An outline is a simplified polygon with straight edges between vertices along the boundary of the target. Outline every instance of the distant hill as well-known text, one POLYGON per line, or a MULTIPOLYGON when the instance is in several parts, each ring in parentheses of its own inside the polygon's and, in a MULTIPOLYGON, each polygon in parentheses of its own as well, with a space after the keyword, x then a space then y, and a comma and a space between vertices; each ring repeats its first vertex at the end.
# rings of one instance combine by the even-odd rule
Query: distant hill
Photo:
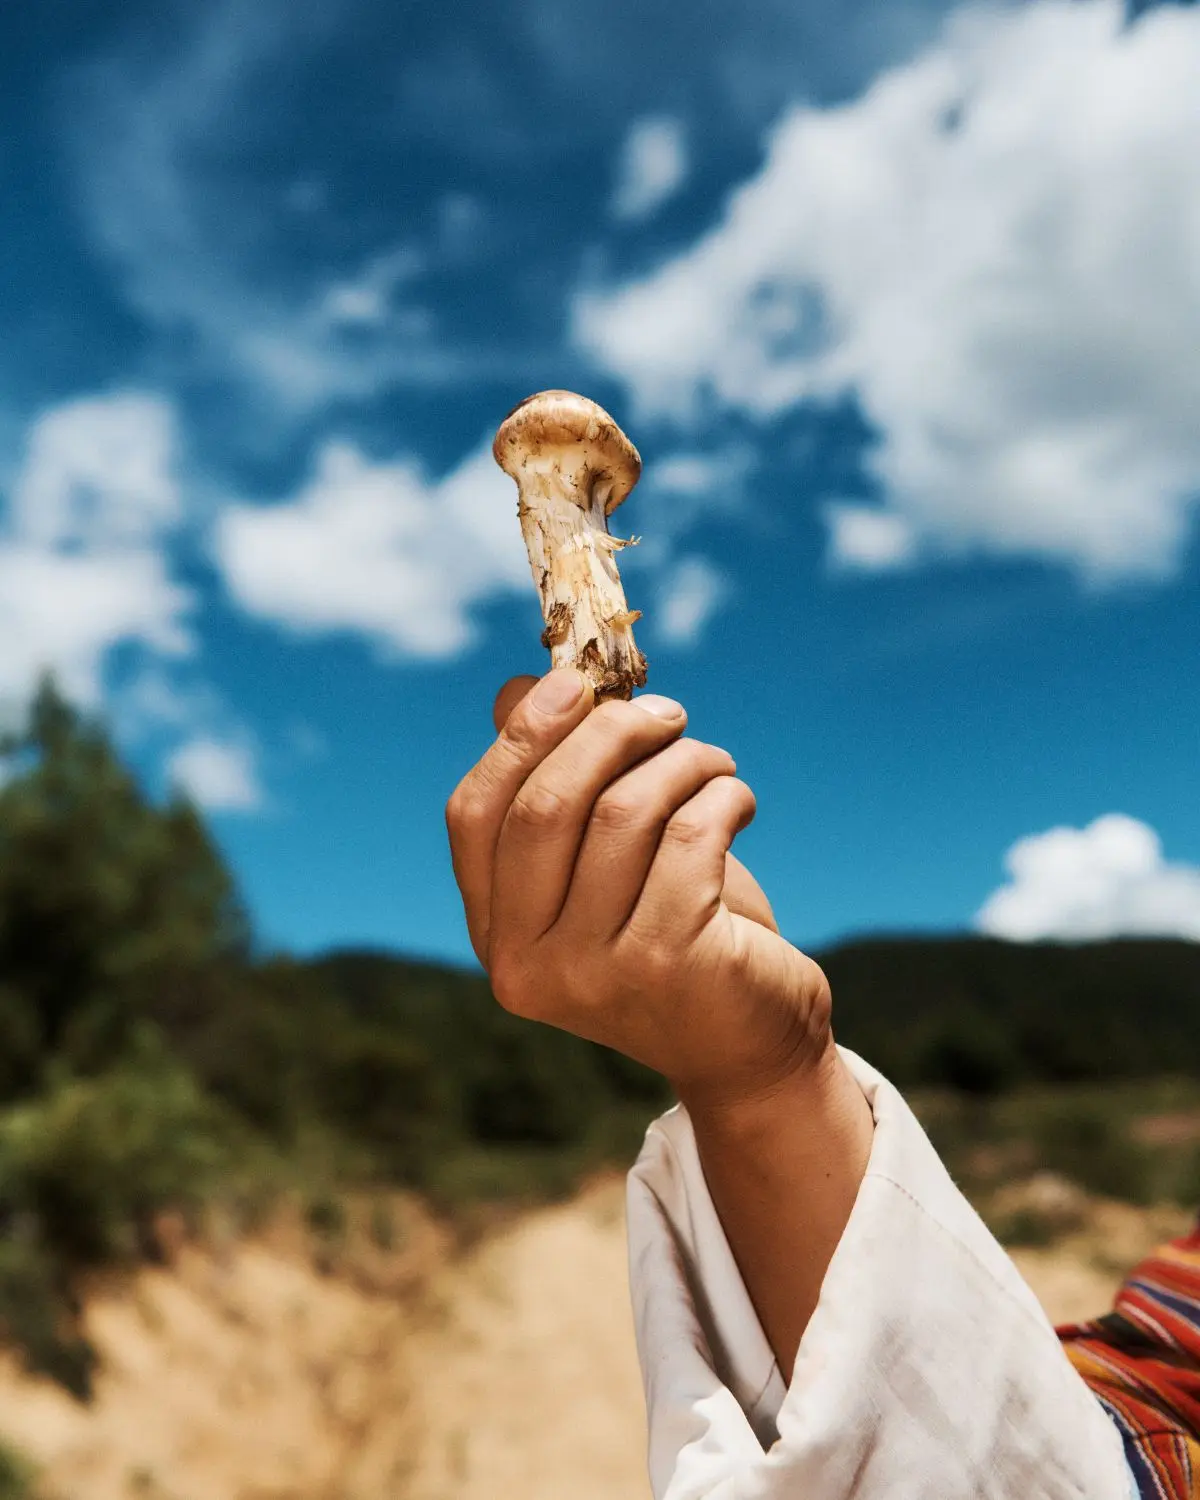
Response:
POLYGON ((1016 944, 972 935, 941 938, 877 938, 851 942, 819 955, 833 988, 837 1036, 902 1084, 943 1083, 974 1090, 1028 1081, 1098 1080, 1200 1072, 1200 944, 1173 940, 1120 940, 1072 945, 1052 943, 1016 944))
MULTIPOLYGON (((1200 943, 1134 939, 1076 944, 1018 944, 977 936, 889 937, 859 939, 817 954, 834 988, 836 1035, 903 1086, 945 1085, 989 1092, 1015 1083, 1118 1079, 1200 1072, 1200 943)), ((558 1115, 535 1100, 539 1079, 571 1080, 570 1093, 579 1109, 595 1101, 596 1080, 582 1086, 593 1070, 627 1096, 655 1099, 659 1091, 647 1074, 600 1050, 581 1046, 511 1018, 494 1005, 482 973, 407 960, 383 953, 343 951, 312 962, 325 991, 338 994, 359 1019, 405 1031, 428 1053, 461 1068, 491 1100, 474 1107, 497 1116, 491 1124, 527 1129, 535 1118, 552 1131, 558 1115)))

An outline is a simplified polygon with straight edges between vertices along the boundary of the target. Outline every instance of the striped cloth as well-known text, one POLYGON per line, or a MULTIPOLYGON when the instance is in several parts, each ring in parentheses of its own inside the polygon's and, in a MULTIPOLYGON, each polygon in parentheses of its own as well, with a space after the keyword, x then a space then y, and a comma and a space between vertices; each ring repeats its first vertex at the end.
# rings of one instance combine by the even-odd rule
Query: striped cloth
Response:
POLYGON ((1136 1267, 1119 1290, 1112 1313, 1093 1321, 1060 1328, 1058 1332, 1070 1360, 1116 1422, 1124 1440, 1128 1462, 1142 1500, 1200 1500, 1200 1224, 1192 1234, 1162 1247, 1136 1267))

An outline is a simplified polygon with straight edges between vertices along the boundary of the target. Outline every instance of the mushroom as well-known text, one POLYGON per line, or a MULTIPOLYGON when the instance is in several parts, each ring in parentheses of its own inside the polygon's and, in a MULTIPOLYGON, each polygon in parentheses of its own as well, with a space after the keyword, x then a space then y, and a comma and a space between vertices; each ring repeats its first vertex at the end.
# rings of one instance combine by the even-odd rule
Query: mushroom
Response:
POLYGON ((574 666, 591 680, 597 701, 628 697, 647 680, 647 662, 634 643, 632 626, 642 612, 628 609, 616 563, 615 552, 638 541, 611 536, 607 518, 630 493, 641 472, 640 455, 611 416, 593 401, 571 392, 551 390, 528 397, 509 414, 498 430, 493 447, 494 459, 518 485, 518 514, 545 622, 542 643, 550 650, 553 667, 574 666))

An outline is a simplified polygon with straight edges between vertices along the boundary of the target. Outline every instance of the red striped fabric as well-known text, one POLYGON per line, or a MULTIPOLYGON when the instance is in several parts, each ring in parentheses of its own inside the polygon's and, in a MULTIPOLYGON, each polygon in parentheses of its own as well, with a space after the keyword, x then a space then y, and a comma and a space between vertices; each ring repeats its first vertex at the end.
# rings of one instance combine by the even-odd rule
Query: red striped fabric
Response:
POLYGON ((1112 1313, 1093 1321, 1059 1328, 1059 1336, 1072 1363, 1115 1420, 1123 1436, 1129 1462, 1143 1500, 1200 1500, 1200 1226, 1190 1235, 1162 1247, 1136 1267, 1119 1290, 1112 1313))

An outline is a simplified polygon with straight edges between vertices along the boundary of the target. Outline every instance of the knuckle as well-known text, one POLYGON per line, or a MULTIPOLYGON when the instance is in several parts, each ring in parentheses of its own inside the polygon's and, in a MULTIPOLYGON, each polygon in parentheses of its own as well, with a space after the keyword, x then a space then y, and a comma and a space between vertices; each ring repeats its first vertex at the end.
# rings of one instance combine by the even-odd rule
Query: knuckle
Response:
POLYGON ((736 808, 740 819, 743 825, 749 823, 757 813, 757 799, 752 789, 743 781, 733 778, 732 785, 736 808))
POLYGON ((815 1024, 823 1030, 828 1029, 832 1018, 833 1000, 831 986, 823 969, 813 961, 809 960, 811 966, 810 1015, 815 1024))
POLYGON ((600 795, 593 808, 592 821, 602 832, 615 833, 624 832, 646 820, 645 810, 637 798, 627 791, 610 790, 600 795))
POLYGON ((482 800, 469 781, 464 780, 456 788, 448 800, 445 811, 446 823, 451 832, 463 831, 475 825, 480 819, 482 811, 482 800))
POLYGON ((664 840, 678 848, 687 849, 696 847, 709 839, 713 832, 712 819, 701 810, 689 807, 679 811, 669 820, 664 831, 664 840))
POLYGON ((514 1015, 525 1015, 528 986, 523 966, 505 953, 493 951, 490 957, 489 978, 493 996, 502 1009, 514 1015))
POLYGON ((606 701, 593 710, 589 720, 591 730, 611 743, 619 744, 642 745, 662 737, 664 730, 670 729, 677 733, 678 725, 670 726, 667 721, 656 718, 629 701, 616 699, 606 701))
POLYGON ((645 931, 634 921, 627 932, 625 956, 626 966, 642 982, 657 988, 677 976, 678 956, 657 930, 645 931))
POLYGON ((524 785, 514 798, 508 816, 518 825, 534 832, 541 832, 557 824, 564 816, 567 806, 566 800, 562 793, 543 782, 531 782, 524 785))
POLYGON ((739 810, 752 809, 756 806, 755 794, 748 784, 736 777, 732 776, 726 779, 727 794, 731 803, 739 810))
POLYGON ((541 742, 524 704, 515 709, 497 736, 495 747, 498 755, 507 761, 524 763, 538 751, 541 742))
POLYGON ((542 760, 557 742, 553 719, 542 722, 535 718, 525 701, 517 705, 500 731, 481 767, 491 779, 508 780, 513 772, 527 771, 542 760))
POLYGON ((631 725, 630 711, 632 706, 627 702, 619 699, 610 699, 598 705, 593 711, 590 717, 592 724, 608 733, 624 733, 631 725))
POLYGON ((675 751, 689 771, 699 774, 717 774, 730 763, 728 753, 717 747, 702 741, 691 739, 683 739, 671 748, 675 751))

